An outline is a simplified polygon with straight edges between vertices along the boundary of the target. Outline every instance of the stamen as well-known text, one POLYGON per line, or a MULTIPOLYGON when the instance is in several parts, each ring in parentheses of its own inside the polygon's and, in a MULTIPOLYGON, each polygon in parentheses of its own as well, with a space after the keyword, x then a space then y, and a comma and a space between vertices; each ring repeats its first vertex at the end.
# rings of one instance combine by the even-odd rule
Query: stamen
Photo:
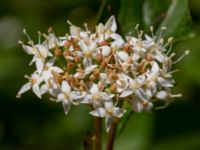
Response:
POLYGON ((23 41, 18 41, 18 44, 24 45, 23 41))
POLYGON ((150 30, 152 38, 154 38, 154 30, 153 26, 150 26, 150 30))
POLYGON ((191 52, 188 50, 186 50, 184 54, 177 59, 177 60, 172 63, 175 64, 180 61, 191 52))
POLYGON ((88 27, 88 24, 86 23, 84 23, 84 26, 88 34, 89 32, 90 34, 90 31, 88 27))
POLYGON ((67 23, 72 26, 73 24, 68 20, 67 19, 67 23))
POLYGON ((29 35, 27 33, 26 29, 24 27, 23 31, 24 35, 26 35, 29 41, 33 41, 29 35))
POLYGON ((170 94, 169 96, 172 98, 182 97, 182 96, 181 92, 180 94, 170 94))
POLYGON ((176 70, 173 70, 167 73, 168 74, 172 74, 179 71, 179 69, 174 69, 176 70))
POLYGON ((42 35, 40 31, 38 31, 38 36, 39 36, 38 40, 38 44, 42 43, 41 42, 41 37, 42 35))
POLYGON ((177 54, 175 53, 173 53, 168 57, 172 58, 177 54))
POLYGON ((159 106, 154 109, 157 110, 158 110, 166 108, 168 105, 169 107, 170 102, 168 101, 167 100, 163 106, 159 106))
POLYGON ((163 32, 168 28, 164 27, 161 27, 161 30, 158 37, 157 41, 159 41, 161 38, 163 34, 163 32))
POLYGON ((173 38, 174 37, 170 37, 169 39, 168 37, 168 42, 162 47, 165 48, 170 44, 172 44, 173 38))

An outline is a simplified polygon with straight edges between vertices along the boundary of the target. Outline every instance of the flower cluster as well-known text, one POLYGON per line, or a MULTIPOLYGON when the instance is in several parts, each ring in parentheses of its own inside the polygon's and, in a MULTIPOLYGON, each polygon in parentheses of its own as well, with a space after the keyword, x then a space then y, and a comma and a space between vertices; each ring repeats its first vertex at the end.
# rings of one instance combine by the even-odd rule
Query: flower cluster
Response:
POLYGON ((126 111, 124 107, 123 102, 130 104, 134 112, 151 111, 156 108, 157 102, 162 102, 164 106, 170 102, 172 98, 181 96, 181 94, 172 94, 171 89, 175 83, 172 74, 178 70, 172 70, 172 65, 179 61, 184 56, 190 52, 186 50, 183 56, 174 61, 172 59, 176 54, 170 52, 173 38, 170 38, 165 42, 161 34, 156 37, 153 33, 153 27, 150 28, 151 36, 145 34, 136 27, 137 37, 129 35, 124 39, 115 31, 118 29, 113 15, 105 24, 100 23, 97 27, 95 32, 91 32, 85 24, 85 29, 82 29, 69 22, 70 28, 70 33, 62 37, 56 37, 51 29, 47 35, 39 33, 39 41, 36 45, 24 29, 24 32, 29 40, 27 45, 21 42, 22 46, 26 53, 33 56, 30 65, 34 64, 37 70, 29 76, 24 76, 29 80, 20 90, 17 95, 19 97, 28 90, 32 90, 41 99, 43 94, 48 93, 53 101, 58 102, 62 102, 65 114, 69 112, 71 105, 86 104, 92 106, 93 110, 89 113, 96 117, 100 117, 105 118, 106 130, 109 131, 111 124, 115 118, 119 118, 123 116, 126 111), (44 42, 40 40, 41 36, 44 37, 44 42))

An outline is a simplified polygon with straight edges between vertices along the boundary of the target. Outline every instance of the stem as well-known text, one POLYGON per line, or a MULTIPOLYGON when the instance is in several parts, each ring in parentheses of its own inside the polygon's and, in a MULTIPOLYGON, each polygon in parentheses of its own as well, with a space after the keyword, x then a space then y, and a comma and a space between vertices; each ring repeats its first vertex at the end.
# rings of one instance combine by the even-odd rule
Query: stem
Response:
POLYGON ((95 142, 94 140, 95 147, 94 145, 95 149, 96 150, 101 150, 102 144, 102 138, 101 140, 102 134, 102 119, 98 117, 95 117, 95 142))
POLYGON ((108 137, 109 135, 107 145, 106 147, 106 150, 113 150, 114 146, 115 137, 116 137, 117 122, 113 121, 110 131, 108 137))

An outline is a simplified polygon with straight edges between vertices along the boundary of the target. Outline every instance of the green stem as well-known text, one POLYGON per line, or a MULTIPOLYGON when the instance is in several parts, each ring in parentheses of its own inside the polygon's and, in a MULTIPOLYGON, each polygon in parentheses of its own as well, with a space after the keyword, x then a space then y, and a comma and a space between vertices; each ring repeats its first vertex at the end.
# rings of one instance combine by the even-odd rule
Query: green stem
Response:
POLYGON ((114 146, 114 143, 116 135, 117 123, 114 121, 113 121, 109 134, 108 140, 106 148, 106 150, 113 150, 114 146))
MULTIPOLYGON (((107 145, 106 146, 106 150, 113 150, 114 146, 114 144, 116 136, 117 126, 120 120, 119 120, 116 118, 115 118, 112 123, 110 131, 108 137, 107 145)), ((124 102, 125 101, 119 101, 118 106, 118 107, 122 107, 124 102)))
POLYGON ((102 119, 98 117, 95 117, 95 129, 94 144, 94 150, 101 150, 102 144, 102 119))

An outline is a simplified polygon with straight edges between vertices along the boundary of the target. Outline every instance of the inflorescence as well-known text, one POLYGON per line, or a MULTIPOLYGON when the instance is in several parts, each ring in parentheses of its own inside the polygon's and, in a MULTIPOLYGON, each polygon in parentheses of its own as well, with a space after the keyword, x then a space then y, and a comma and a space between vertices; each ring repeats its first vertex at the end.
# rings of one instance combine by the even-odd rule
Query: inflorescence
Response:
POLYGON ((70 28, 70 33, 62 37, 56 37, 52 30, 49 30, 48 35, 38 32, 39 36, 39 40, 36 45, 24 29, 24 33, 29 40, 27 45, 20 41, 25 52, 33 57, 30 65, 34 64, 37 68, 30 76, 24 75, 29 80, 18 92, 17 97, 19 97, 28 90, 32 90, 41 99, 42 95, 48 93, 52 101, 58 102, 62 102, 65 114, 69 112, 71 105, 85 104, 89 105, 94 109, 89 113, 96 117, 100 117, 105 118, 106 130, 108 132, 115 118, 121 118, 126 112, 125 106, 130 105, 135 112, 150 111, 154 109, 165 107, 174 97, 181 97, 181 94, 172 94, 171 89, 175 84, 172 74, 178 70, 172 70, 172 66, 189 53, 188 49, 179 59, 173 60, 175 53, 171 53, 173 38, 169 38, 166 42, 162 37, 162 32, 166 29, 164 26, 158 36, 155 36, 152 27, 150 28, 151 36, 145 34, 136 27, 137 37, 129 35, 124 39, 116 32, 117 28, 115 17, 112 15, 105 25, 101 23, 97 26, 94 33, 89 30, 85 23, 85 29, 79 28, 68 21, 70 28), (161 106, 157 106, 157 102, 164 104, 161 106), (41 42, 41 37, 44 37, 44 41, 41 42))

